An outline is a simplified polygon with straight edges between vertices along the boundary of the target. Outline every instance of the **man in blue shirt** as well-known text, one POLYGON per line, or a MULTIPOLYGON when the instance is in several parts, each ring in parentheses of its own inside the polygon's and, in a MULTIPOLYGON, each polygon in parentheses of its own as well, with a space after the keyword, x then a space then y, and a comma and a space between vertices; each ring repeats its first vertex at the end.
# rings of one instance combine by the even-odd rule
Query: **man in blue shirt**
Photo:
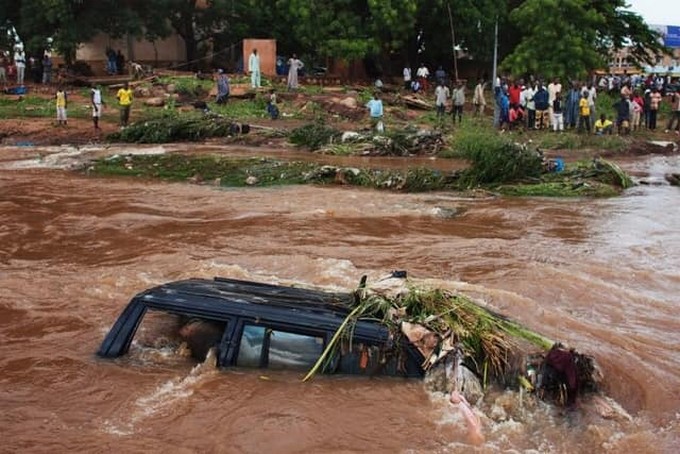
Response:
POLYGON ((548 112, 549 104, 549 94, 541 82, 539 82, 537 91, 534 95, 534 100, 536 111, 536 129, 543 129, 549 126, 548 112))
POLYGON ((383 112, 383 106, 382 102, 379 98, 376 92, 373 97, 366 105, 369 111, 371 122, 371 126, 379 132, 383 132, 384 126, 382 122, 383 112))

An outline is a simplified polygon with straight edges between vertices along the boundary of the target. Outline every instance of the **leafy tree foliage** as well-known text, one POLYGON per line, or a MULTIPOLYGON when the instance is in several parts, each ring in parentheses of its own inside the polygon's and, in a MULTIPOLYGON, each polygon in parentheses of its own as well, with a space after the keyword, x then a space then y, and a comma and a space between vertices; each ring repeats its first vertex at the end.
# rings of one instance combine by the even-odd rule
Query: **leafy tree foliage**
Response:
MULTIPOLYGON (((54 48, 69 60, 74 59, 76 47, 102 31, 116 38, 129 34, 154 41, 176 32, 185 40, 187 61, 199 60, 202 45, 211 40, 217 53, 247 37, 275 38, 282 54, 297 53, 315 60, 325 58, 389 60, 396 58, 400 61, 421 59, 431 66, 441 64, 450 69, 453 51, 451 25, 455 33, 455 43, 475 60, 489 62, 493 53, 494 25, 499 24, 501 57, 506 56, 503 67, 517 74, 530 73, 564 77, 580 77, 592 70, 605 65, 610 50, 630 45, 633 57, 638 62, 649 60, 664 50, 657 40, 658 36, 637 15, 625 10, 625 0, 142 0, 0 0, 0 17, 8 21, 1 26, 15 25, 29 52, 40 53, 48 37, 54 38, 54 48), (424 34, 426 45, 424 53, 417 53, 416 37, 421 29, 424 34)), ((6 33, 0 30, 0 47, 7 39, 6 33)))
POLYGON ((521 39, 519 43, 503 62, 505 68, 516 74, 531 73, 535 75, 546 75, 560 77, 564 79, 582 77, 594 69, 605 67, 611 49, 619 49, 628 44, 633 46, 634 58, 640 63, 651 59, 653 55, 664 50, 658 41, 658 35, 649 29, 640 16, 622 9, 625 5, 625 0, 526 0, 510 13, 510 19, 521 33, 521 39))
POLYGON ((102 31, 118 36, 133 30, 137 22, 130 22, 130 18, 138 19, 125 5, 126 1, 119 2, 115 0, 0 0, 0 12, 5 14, 9 24, 15 27, 28 52, 38 56, 47 45, 47 38, 53 38, 53 46, 69 62, 73 62, 78 45, 94 37, 98 32, 102 31))

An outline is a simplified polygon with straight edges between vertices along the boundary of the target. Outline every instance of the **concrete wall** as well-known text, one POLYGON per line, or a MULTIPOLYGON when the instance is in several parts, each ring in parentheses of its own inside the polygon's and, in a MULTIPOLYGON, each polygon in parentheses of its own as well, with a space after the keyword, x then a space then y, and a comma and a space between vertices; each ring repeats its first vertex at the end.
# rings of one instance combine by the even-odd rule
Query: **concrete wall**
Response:
POLYGON ((276 76, 276 40, 270 39, 243 39, 243 66, 244 72, 247 71, 249 58, 253 49, 257 49, 260 60, 260 67, 262 75, 271 76, 276 76))

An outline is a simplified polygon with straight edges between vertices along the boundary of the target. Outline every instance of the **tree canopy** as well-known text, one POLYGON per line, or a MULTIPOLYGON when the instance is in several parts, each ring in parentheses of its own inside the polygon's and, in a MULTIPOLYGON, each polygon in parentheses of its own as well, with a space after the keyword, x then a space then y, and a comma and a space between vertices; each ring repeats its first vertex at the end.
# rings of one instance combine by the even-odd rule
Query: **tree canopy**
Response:
POLYGON ((656 55, 665 50, 658 40, 659 36, 648 27, 639 15, 624 10, 626 0, 525 0, 516 8, 511 11, 509 17, 511 22, 519 31, 520 41, 503 62, 503 66, 514 74, 529 73, 553 77, 570 78, 584 77, 591 70, 605 67, 611 51, 629 46, 632 60, 639 65, 653 61, 656 55))
MULTIPOLYGON (((14 26, 29 52, 40 53, 48 37, 53 38, 56 50, 72 62, 77 46, 101 32, 117 38, 127 34, 155 41, 174 32, 183 37, 188 61, 199 61, 202 43, 211 42, 216 50, 249 37, 276 39, 281 54, 297 53, 312 58, 371 59, 385 62, 422 60, 432 66, 451 67, 454 35, 456 47, 472 58, 489 65, 493 54, 494 26, 499 23, 500 57, 506 70, 518 75, 528 73, 567 78, 580 77, 595 69, 605 67, 611 51, 628 46, 633 63, 646 63, 665 50, 659 41, 659 36, 638 15, 626 10, 625 0, 240 0, 0 0, 0 28, 14 26), (426 44, 423 52, 417 52, 416 38, 421 32, 426 44)), ((0 33, 0 46, 9 48, 7 33, 0 33)))

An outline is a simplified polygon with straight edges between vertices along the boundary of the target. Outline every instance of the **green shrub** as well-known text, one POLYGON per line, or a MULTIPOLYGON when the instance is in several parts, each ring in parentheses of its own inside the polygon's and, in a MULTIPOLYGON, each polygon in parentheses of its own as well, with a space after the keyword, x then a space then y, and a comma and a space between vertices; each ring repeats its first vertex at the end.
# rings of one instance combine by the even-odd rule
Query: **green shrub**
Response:
POLYGON ((542 172, 543 166, 542 157, 535 150, 509 142, 500 140, 494 143, 490 141, 483 146, 478 146, 470 143, 464 157, 471 161, 471 166, 463 172, 460 181, 463 186, 472 187, 480 185, 485 185, 519 181, 531 178, 539 178, 542 172))
POLYGON ((469 124, 461 127, 454 132, 451 144, 454 157, 460 157, 470 159, 489 150, 497 149, 509 142, 506 138, 500 135, 493 129, 487 126, 478 126, 469 124))

